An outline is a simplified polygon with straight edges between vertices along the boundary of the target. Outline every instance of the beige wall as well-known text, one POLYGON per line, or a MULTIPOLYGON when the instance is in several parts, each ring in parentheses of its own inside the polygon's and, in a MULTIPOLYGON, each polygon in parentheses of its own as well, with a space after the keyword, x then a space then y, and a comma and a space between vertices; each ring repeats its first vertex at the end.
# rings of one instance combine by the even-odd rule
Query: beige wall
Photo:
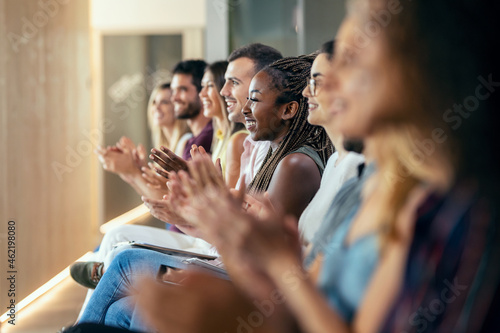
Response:
POLYGON ((8 301, 6 237, 8 221, 12 219, 16 224, 16 302, 20 300, 95 245, 97 233, 96 216, 96 176, 97 164, 91 152, 96 141, 87 137, 85 133, 100 133, 92 118, 90 84, 89 4, 87 0, 46 0, 53 5, 43 9, 37 0, 0 0, 0 134, 1 138, 0 155, 0 306, 2 314, 8 301))
MULTIPOLYGON (((144 34, 152 31, 177 32, 188 28, 201 29, 205 27, 207 0, 91 0, 91 20, 93 28, 107 33, 118 32, 122 32, 126 30, 144 34)), ((218 0, 208 0, 211 6, 215 6, 222 1, 218 0)))

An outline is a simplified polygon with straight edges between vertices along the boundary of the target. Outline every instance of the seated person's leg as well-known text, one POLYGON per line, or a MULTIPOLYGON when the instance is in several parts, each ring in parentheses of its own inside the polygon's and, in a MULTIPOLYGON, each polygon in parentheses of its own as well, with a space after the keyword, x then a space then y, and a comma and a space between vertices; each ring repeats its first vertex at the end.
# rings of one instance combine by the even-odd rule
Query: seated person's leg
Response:
POLYGON ((135 308, 135 299, 133 296, 129 296, 120 299, 112 304, 108 309, 105 319, 104 323, 108 326, 123 328, 128 329, 130 326, 131 319, 129 315, 131 309, 135 308))
POLYGON ((98 261, 105 262, 105 269, 114 257, 115 256, 109 254, 114 252, 114 248, 117 243, 132 241, 143 242, 161 246, 169 247, 179 249, 184 249, 191 248, 195 242, 195 238, 190 236, 158 228, 140 225, 122 225, 112 229, 104 235, 98 254, 98 261))
MULTIPOLYGON (((119 254, 112 262, 97 286, 85 310, 80 319, 80 322, 104 323, 107 311, 112 304, 118 300, 134 293, 135 289, 134 285, 142 277, 147 276, 155 278, 161 264, 170 265, 181 268, 185 268, 185 266, 178 257, 171 256, 149 250, 137 249, 127 249, 119 254)), ((131 318, 132 309, 129 315, 131 318)))
POLYGON ((128 333, 132 333, 134 332, 128 330, 107 326, 105 326, 101 324, 83 323, 85 324, 79 324, 75 326, 69 328, 63 331, 65 333, 128 333))

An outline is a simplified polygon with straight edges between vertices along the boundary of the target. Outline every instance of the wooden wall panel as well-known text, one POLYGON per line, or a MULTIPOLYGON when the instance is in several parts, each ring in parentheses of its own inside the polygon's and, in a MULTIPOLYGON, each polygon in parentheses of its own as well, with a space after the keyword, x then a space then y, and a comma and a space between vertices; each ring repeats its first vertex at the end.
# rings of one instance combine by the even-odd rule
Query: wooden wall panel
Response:
POLYGON ((96 209, 97 200, 96 171, 97 164, 92 152, 100 132, 93 120, 91 105, 89 14, 89 4, 87 0, 0 0, 0 167, 0 309, 4 309, 9 300, 7 278, 7 224, 10 219, 16 222, 16 303, 96 244, 98 235, 96 209))

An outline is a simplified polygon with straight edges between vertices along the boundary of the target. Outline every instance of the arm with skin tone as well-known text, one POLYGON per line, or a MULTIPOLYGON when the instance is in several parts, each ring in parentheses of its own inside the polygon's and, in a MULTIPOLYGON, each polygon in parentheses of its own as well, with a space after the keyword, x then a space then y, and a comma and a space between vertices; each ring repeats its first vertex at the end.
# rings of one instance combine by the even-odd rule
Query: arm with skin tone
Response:
MULTIPOLYGON (((145 279, 140 282, 141 288, 137 296, 137 303, 146 320, 160 333, 167 332, 194 333, 209 332, 232 332, 241 331, 241 321, 246 322, 250 314, 258 311, 249 299, 229 282, 208 275, 187 271, 181 286, 174 286, 149 279, 145 279)), ((279 317, 271 325, 268 319, 256 327, 251 326, 253 333, 292 332, 290 320, 282 306, 274 307, 273 317, 279 317)))
POLYGON ((301 214, 316 193, 320 186, 321 176, 317 166, 313 160, 306 155, 299 153, 294 153, 287 156, 280 161, 273 175, 267 192, 271 201, 275 207, 281 207, 286 214, 291 214, 299 218, 301 214))
POLYGON ((384 254, 380 263, 374 273, 353 323, 356 332, 378 332, 391 306, 395 300, 402 282, 406 260, 413 235, 416 218, 416 213, 418 208, 430 193, 430 189, 419 186, 410 192, 406 203, 398 215, 396 223, 396 227, 398 238, 390 240, 385 247, 384 254))
POLYGON ((350 328, 338 314, 332 309, 323 295, 318 290, 315 284, 305 272, 297 273, 293 284, 287 283, 283 278, 289 272, 291 267, 301 267, 302 261, 295 256, 289 254, 276 256, 276 260, 269 264, 268 271, 271 278, 276 285, 283 293, 287 300, 287 304, 302 328, 304 332, 345 332, 353 332, 350 328))
POLYGON ((234 188, 236 185, 240 176, 240 168, 241 156, 244 150, 243 143, 246 138, 248 134, 244 133, 240 133, 232 137, 228 144, 226 155, 226 159, 225 182, 230 188, 234 188))

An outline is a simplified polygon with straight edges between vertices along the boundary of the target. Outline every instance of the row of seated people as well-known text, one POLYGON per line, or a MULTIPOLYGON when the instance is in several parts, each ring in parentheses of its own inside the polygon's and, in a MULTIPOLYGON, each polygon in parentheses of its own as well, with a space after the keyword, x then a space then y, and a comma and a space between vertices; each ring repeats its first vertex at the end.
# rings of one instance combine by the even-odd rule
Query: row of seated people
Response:
POLYGON ((184 61, 177 65, 169 88, 161 88, 152 99, 157 124, 168 113, 170 128, 178 128, 175 141, 184 146, 182 158, 176 155, 173 146, 152 150, 150 157, 157 165, 147 164, 144 150, 123 138, 117 146, 99 150, 100 157, 136 189, 154 216, 175 226, 184 233, 141 226, 121 226, 106 234, 97 254, 99 260, 72 266, 73 277, 91 289, 77 326, 67 331, 208 332, 351 332, 493 332, 500 328, 495 312, 498 305, 499 267, 498 229, 495 224, 498 180, 491 151, 481 164, 470 158, 471 152, 496 137, 494 98, 483 98, 474 111, 474 121, 458 121, 442 111, 471 91, 490 97, 498 84, 491 76, 478 80, 476 72, 491 64, 490 56, 477 45, 450 61, 449 54, 458 47, 452 37, 461 31, 491 42, 494 34, 483 26, 448 20, 449 13, 461 13, 468 5, 459 1, 443 5, 428 1, 409 3, 363 44, 358 34, 370 24, 381 24, 374 15, 387 7, 387 1, 351 1, 335 42, 329 41, 315 54, 284 58, 274 48, 254 43, 233 51, 227 61, 206 66, 199 60, 184 61), (213 261, 224 266, 230 280, 195 270, 180 256, 115 244, 125 241, 144 242, 216 257, 213 261), (213 117, 213 143, 204 146, 195 140, 209 127, 213 117), (182 144, 180 125, 173 125, 185 118, 194 136, 182 144), (121 156, 124 160, 113 160, 112 154, 121 156), (437 18, 428 22, 429 12, 437 18))

